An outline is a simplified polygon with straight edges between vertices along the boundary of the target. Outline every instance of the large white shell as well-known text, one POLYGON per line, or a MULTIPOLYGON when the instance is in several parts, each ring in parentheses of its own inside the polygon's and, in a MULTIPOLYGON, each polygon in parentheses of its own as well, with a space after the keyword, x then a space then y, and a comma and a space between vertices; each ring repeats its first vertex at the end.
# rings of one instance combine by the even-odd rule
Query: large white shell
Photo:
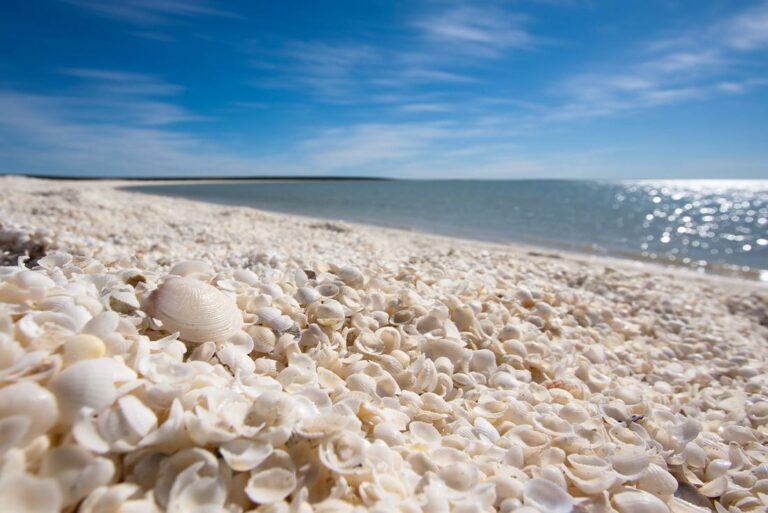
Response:
POLYGON ((179 332, 181 339, 188 342, 199 343, 210 341, 225 341, 240 331, 243 323, 241 313, 234 300, 209 284, 191 278, 171 277, 150 294, 147 303, 149 314, 163 322, 163 330, 170 332, 179 332))
POLYGON ((534 478, 524 483, 522 493, 523 501, 526 506, 531 506, 537 508, 542 512, 555 513, 570 513, 573 508, 573 498, 561 488, 549 480, 541 478, 534 478))

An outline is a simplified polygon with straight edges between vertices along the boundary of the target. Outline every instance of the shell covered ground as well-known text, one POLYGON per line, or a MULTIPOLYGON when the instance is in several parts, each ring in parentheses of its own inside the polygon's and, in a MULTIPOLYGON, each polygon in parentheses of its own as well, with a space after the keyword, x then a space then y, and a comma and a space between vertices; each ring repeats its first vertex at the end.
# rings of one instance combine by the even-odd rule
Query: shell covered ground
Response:
POLYGON ((631 263, 480 243, 118 191, 112 185, 3 177, 0 188, 0 505, 13 512, 348 512, 590 512, 653 513, 765 511, 768 506, 768 295, 765 285, 631 263))

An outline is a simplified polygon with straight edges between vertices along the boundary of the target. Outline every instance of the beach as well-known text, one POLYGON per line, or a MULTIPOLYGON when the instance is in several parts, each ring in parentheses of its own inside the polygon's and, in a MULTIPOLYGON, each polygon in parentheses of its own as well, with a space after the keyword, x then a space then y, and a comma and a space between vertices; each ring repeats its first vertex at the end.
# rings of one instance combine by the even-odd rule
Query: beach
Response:
POLYGON ((497 244, 124 191, 122 181, 73 182, 0 176, 0 353, 0 419, 34 419, 2 424, 12 435, 0 450, 0 490, 10 501, 37 495, 36 511, 110 511, 109 504, 124 504, 124 511, 413 511, 634 512, 763 511, 768 505, 768 291, 767 284, 638 262, 514 244, 497 244), (32 398, 22 405, 12 387, 32 398))

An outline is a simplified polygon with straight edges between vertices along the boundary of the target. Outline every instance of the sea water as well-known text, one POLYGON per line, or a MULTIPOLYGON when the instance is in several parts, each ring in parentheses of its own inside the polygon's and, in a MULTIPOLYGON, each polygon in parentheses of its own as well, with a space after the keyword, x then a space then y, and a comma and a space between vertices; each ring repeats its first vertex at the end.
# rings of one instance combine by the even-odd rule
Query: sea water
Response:
POLYGON ((185 197, 230 205, 244 205, 273 211, 426 231, 451 236, 497 242, 519 242, 549 247, 652 260, 710 269, 722 268, 741 271, 768 269, 768 181, 717 180, 648 181, 626 182, 552 180, 466 181, 431 181, 308 180, 294 181, 195 183, 140 186, 128 189, 155 194, 185 197))

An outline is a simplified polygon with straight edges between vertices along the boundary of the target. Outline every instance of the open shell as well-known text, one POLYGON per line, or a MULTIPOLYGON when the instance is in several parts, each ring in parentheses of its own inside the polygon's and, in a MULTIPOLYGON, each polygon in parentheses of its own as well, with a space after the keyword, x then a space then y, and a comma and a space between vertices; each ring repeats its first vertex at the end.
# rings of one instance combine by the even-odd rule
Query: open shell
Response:
MULTIPOLYGON (((18 445, 23 447, 36 437, 44 434, 56 424, 59 416, 59 409, 54 395, 48 390, 33 382, 19 382, 0 389, 0 424, 10 418, 24 419, 16 441, 18 445)), ((11 440, 4 440, 2 444, 11 443, 11 440)))
POLYGON ((278 467, 253 472, 246 485, 245 492, 250 499, 256 503, 261 504, 268 504, 280 501, 286 497, 295 489, 297 481, 295 473, 289 470, 278 467))
POLYGON ((523 501, 526 506, 531 506, 543 512, 554 513, 570 513, 573 508, 573 498, 561 488, 549 480, 541 478, 534 478, 524 483, 522 493, 523 501))

